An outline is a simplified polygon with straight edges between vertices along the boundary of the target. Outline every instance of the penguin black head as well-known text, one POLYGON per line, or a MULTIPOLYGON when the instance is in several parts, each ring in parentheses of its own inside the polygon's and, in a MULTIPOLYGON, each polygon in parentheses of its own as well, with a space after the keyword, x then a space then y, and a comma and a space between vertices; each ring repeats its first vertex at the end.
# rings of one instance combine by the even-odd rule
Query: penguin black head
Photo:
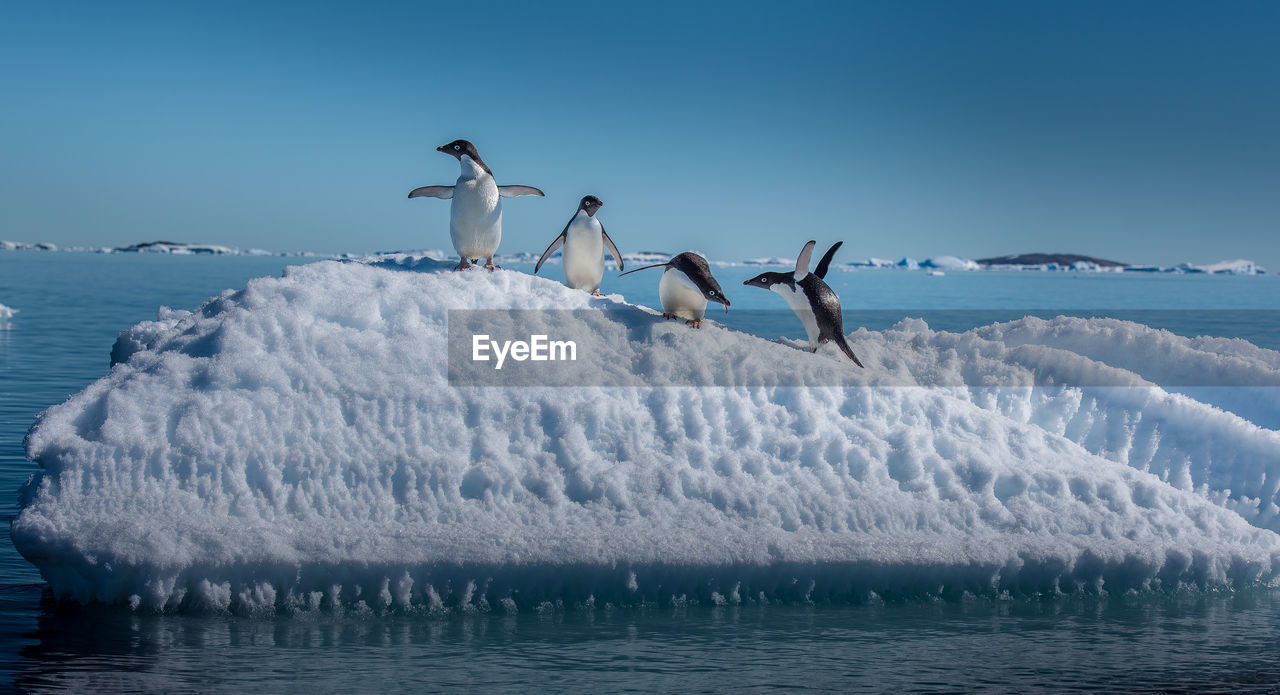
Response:
POLYGON ((727 312, 730 303, 719 284, 712 275, 707 261, 701 256, 692 252, 684 252, 674 257, 666 264, 668 268, 684 273, 697 287, 707 301, 722 304, 727 312))
POLYGON ((603 204, 601 200, 592 195, 587 195, 582 198, 578 209, 586 211, 589 216, 593 216, 603 204))
POLYGON ((479 159, 477 150, 472 143, 464 139, 459 139, 439 147, 438 146, 437 151, 445 153, 460 159, 463 154, 467 155, 474 159, 479 159))
POLYGON ((714 302, 722 304, 725 308, 725 311, 730 306, 730 302, 720 289, 718 284, 712 278, 712 284, 716 287, 713 289, 708 289, 704 291, 704 297, 710 302, 714 302))
POLYGON ((438 152, 442 152, 449 155, 453 156, 460 161, 463 155, 470 157, 478 166, 487 172, 492 176, 492 172, 487 165, 480 157, 474 145, 470 142, 464 139, 459 139, 436 148, 438 152))
POLYGON ((769 290, 776 285, 781 284, 787 284, 789 279, 794 280, 794 273, 772 272, 765 272, 751 279, 742 283, 747 286, 752 286, 769 290))

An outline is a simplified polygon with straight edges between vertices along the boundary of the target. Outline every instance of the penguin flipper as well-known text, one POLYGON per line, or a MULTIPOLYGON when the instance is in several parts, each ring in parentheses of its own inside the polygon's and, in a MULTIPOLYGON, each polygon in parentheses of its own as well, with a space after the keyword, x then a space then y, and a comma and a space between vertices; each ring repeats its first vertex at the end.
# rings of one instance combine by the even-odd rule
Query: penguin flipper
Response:
POLYGON ((509 198, 524 196, 535 196, 544 197, 544 193, 539 189, 531 186, 515 185, 505 185, 503 186, 498 186, 500 197, 509 198))
POLYGON ((601 225, 602 237, 604 243, 613 256, 619 271, 625 270, 621 254, 618 251, 615 244, 604 229, 603 225, 601 225))
POLYGON ((824 279, 829 267, 831 261, 835 253, 839 249, 843 242, 839 241, 834 244, 824 255, 819 262, 814 272, 819 279, 824 279))
POLYGON ((409 193, 408 198, 423 197, 433 197, 443 199, 452 199, 454 191, 454 186, 425 186, 414 189, 409 193))
POLYGON ((844 336, 840 335, 835 338, 834 340, 844 353, 859 367, 864 369, 864 366, 855 355, 844 336))
POLYGON ((543 264, 551 254, 565 242, 566 238, 566 234, 563 230, 543 253, 537 262, 535 269, 535 275, 538 272, 543 264))
POLYGON ((797 259, 794 279, 797 283, 809 274, 808 269, 810 258, 816 241, 810 240, 804 247, 797 259))
POLYGON ((671 262, 664 262, 666 263, 661 263, 645 266, 621 273, 620 273, 618 277, 640 271, 648 269, 669 266, 671 262))

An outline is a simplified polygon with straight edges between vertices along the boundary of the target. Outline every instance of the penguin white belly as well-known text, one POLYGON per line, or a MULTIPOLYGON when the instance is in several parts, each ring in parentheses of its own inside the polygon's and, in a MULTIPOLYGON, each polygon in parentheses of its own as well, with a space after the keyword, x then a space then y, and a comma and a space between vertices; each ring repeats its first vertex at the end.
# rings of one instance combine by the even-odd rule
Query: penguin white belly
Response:
POLYGON ((695 283, 683 273, 677 270, 668 268, 663 273, 659 288, 660 300, 665 313, 672 314, 687 320, 700 320, 704 317, 708 302, 695 283))
POLYGON ((486 175, 474 178, 459 178, 455 186, 451 207, 450 233, 454 247, 461 257, 472 260, 489 258, 497 251, 501 238, 501 204, 498 189, 492 177, 486 175))
POLYGON ((566 284, 570 287, 591 292, 599 289, 604 271, 604 249, 601 224, 593 218, 582 213, 569 226, 566 232, 562 255, 563 268, 566 284))
POLYGON ((794 289, 785 284, 776 284, 771 289, 778 294, 783 297, 792 310, 801 320, 805 328, 809 343, 811 348, 816 348, 818 344, 819 332, 816 317, 802 288, 798 286, 794 289))

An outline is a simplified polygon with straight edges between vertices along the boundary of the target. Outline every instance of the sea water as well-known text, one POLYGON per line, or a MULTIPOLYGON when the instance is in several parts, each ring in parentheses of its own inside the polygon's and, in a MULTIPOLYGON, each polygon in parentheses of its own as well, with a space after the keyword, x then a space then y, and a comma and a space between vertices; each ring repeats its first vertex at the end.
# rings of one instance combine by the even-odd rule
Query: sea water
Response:
MULTIPOLYGON (((5 522, 0 555, 0 676, 27 690, 114 691, 176 689, 211 691, 378 691, 391 689, 736 691, 746 689, 916 691, 1084 689, 1268 691, 1280 687, 1280 595, 1267 591, 1037 600, 823 605, 680 606, 589 610, 549 606, 540 611, 478 613, 447 618, 341 615, 265 618, 134 614, 126 608, 57 606, 43 589, 37 571, 13 550, 5 522)), ((191 309, 226 288, 239 289, 252 276, 275 275, 301 259, 0 252, 0 302, 20 311, 0 329, 0 486, 6 523, 16 514, 16 491, 37 467, 23 457, 22 438, 38 413, 105 375, 112 343, 123 328, 155 317, 158 306, 191 309)), ((1280 347, 1273 318, 1280 307, 1280 282, 1274 277, 1013 272, 953 272, 941 277, 900 270, 831 271, 828 280, 845 301, 847 329, 922 314, 937 329, 959 330, 1028 312, 1141 313, 1173 332, 1243 337, 1273 349, 1280 347)), ((708 317, 765 337, 802 337, 803 330, 772 293, 741 286, 759 267, 713 267, 734 306, 728 314, 716 311, 708 317)), ((656 307, 657 269, 618 279, 606 277, 604 292, 621 292, 629 301, 656 307)), ((559 279, 559 266, 549 265, 542 273, 559 279)))

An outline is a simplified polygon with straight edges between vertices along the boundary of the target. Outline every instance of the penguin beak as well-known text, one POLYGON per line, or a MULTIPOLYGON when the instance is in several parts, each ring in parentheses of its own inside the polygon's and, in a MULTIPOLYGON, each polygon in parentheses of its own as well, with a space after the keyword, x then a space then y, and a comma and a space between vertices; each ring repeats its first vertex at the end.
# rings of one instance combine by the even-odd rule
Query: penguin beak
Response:
POLYGON ((445 152, 445 150, 444 146, 440 146, 436 148, 437 153, 438 152, 445 152))

